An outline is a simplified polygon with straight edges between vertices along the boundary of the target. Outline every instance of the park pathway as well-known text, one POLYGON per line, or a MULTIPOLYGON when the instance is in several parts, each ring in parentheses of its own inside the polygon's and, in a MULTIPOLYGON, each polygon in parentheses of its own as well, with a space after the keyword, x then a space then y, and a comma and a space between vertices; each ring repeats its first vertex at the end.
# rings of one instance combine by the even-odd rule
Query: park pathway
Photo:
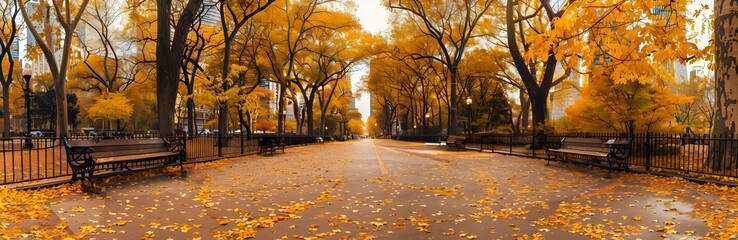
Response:
POLYGON ((78 192, 48 201, 51 216, 46 219, 26 220, 6 226, 28 229, 35 225, 50 229, 62 222, 69 233, 96 239, 239 239, 247 237, 258 239, 621 239, 692 239, 704 237, 716 239, 735 239, 738 227, 736 189, 697 184, 678 179, 617 172, 608 180, 604 170, 584 166, 544 165, 546 161, 471 151, 449 151, 438 146, 389 140, 366 139, 289 148, 272 156, 250 156, 187 166, 188 176, 151 172, 109 178, 103 193, 96 195, 78 192))

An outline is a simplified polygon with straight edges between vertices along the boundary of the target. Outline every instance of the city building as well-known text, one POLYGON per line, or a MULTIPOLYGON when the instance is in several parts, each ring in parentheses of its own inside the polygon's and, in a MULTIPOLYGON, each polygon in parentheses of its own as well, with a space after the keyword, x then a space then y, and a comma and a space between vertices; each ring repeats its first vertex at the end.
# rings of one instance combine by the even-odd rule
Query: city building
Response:
POLYGON ((218 1, 216 0, 204 0, 203 3, 201 11, 202 11, 201 20, 204 24, 205 23, 213 25, 220 22, 220 11, 218 7, 217 8, 218 1))
POLYGON ((10 53, 13 59, 17 60, 20 59, 19 51, 20 47, 20 41, 18 36, 16 36, 11 46, 11 50, 10 53))
MULTIPOLYGON (((581 99, 580 89, 584 86, 586 78, 585 76, 574 71, 572 71, 569 76, 566 82, 564 82, 552 87, 549 93, 549 100, 552 107, 549 110, 549 116, 551 120, 556 120, 566 116, 566 109, 577 101, 581 99)), ((560 72, 558 68, 556 73, 560 72)))

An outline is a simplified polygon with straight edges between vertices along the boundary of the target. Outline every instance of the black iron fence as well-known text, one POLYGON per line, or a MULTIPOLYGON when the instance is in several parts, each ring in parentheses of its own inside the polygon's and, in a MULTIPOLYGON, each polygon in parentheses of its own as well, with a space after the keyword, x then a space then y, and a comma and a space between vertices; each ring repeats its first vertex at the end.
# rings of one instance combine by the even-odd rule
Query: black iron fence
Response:
MULTIPOLYGON (((71 176, 71 172, 66 161, 66 153, 60 138, 50 137, 14 137, 10 138, 0 138, 0 151, 3 163, 0 170, 0 185, 33 181, 60 177, 71 176)), ((184 141, 187 152, 187 162, 207 161, 225 157, 234 157, 258 153, 257 138, 264 135, 253 135, 251 138, 239 135, 232 135, 221 137, 217 135, 205 135, 194 137, 188 137, 178 136, 184 141)), ((93 139, 98 138, 102 141, 111 138, 158 138, 158 134, 140 133, 134 134, 115 134, 91 136, 87 135, 74 135, 68 138, 75 139, 93 139)), ((287 146, 310 144, 317 142, 316 136, 286 135, 278 136, 283 137, 287 146)))
POLYGON ((708 180, 712 180, 719 176, 738 177, 738 140, 733 136, 718 136, 703 134, 642 133, 638 133, 631 136, 609 133, 574 133, 572 134, 559 134, 545 135, 541 134, 513 135, 476 135, 469 138, 469 146, 475 149, 507 154, 539 158, 547 158, 544 147, 545 143, 551 141, 558 141, 566 137, 577 137, 598 138, 604 140, 622 138, 632 138, 631 145, 631 156, 627 162, 632 170, 656 173, 661 173, 686 177, 696 177, 708 180))
MULTIPOLYGON (((544 146, 547 141, 558 141, 566 137, 577 137, 598 138, 604 140, 620 138, 632 138, 631 145, 632 153, 628 163, 631 170, 652 173, 665 174, 711 181, 715 180, 734 184, 738 183, 738 138, 734 136, 719 136, 703 134, 644 133, 638 133, 632 136, 616 133, 559 133, 550 135, 538 134, 480 134, 468 135, 466 139, 466 145, 468 149, 544 159, 548 157, 545 152, 544 146), (721 177, 730 177, 734 179, 726 179, 721 177)), ((437 142, 444 136, 431 135, 427 136, 395 136, 394 138, 407 141, 437 142)))

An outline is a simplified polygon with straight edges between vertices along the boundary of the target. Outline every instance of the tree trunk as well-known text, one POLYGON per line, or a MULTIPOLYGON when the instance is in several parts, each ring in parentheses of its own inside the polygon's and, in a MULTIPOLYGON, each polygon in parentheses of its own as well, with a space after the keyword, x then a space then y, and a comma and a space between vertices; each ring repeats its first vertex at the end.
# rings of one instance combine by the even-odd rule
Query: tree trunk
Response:
MULTIPOLYGON (((735 106, 738 102, 738 75, 735 70, 738 69, 738 55, 735 54, 735 48, 738 47, 738 38, 734 37, 738 34, 738 12, 733 10, 738 7, 738 2, 727 0, 715 0, 715 19, 714 23, 715 55, 715 109, 716 111, 712 126, 712 131, 713 135, 719 138, 729 138, 735 141, 736 131, 736 124, 738 121, 738 113, 735 106)), ((711 142, 707 161, 705 165, 717 171, 720 170, 736 168, 737 162, 738 150, 734 145, 729 142, 721 141, 713 141, 711 142)))
MULTIPOLYGON (((230 72, 230 64, 232 44, 234 38, 230 37, 228 31, 224 30, 225 39, 224 44, 223 60, 222 65, 222 70, 221 74, 222 78, 222 93, 225 94, 230 88, 228 80, 230 72)), ((221 137, 225 137, 228 132, 229 110, 228 104, 227 100, 224 100, 219 103, 220 104, 218 124, 218 127, 221 137)), ((225 24, 224 20, 221 21, 225 24)), ((227 141, 221 141, 224 143, 227 141)))
MULTIPOLYGON (((544 124, 548 116, 547 98, 550 90, 553 85, 553 79, 555 70, 558 63, 552 51, 545 63, 544 74, 539 82, 535 72, 537 68, 532 65, 529 66, 527 61, 524 58, 518 45, 518 42, 513 15, 515 13, 512 6, 518 3, 515 1, 507 1, 506 6, 506 25, 507 39, 510 53, 515 67, 519 74, 527 92, 530 100, 533 114, 533 128, 540 124, 544 124)), ((523 127, 528 127, 524 125, 523 127)))
POLYGON ((285 102, 286 84, 280 84, 279 91, 279 95, 277 111, 277 121, 278 121, 276 134, 283 134, 283 128, 284 124, 283 117, 283 111, 285 111, 284 102, 285 102))
MULTIPOLYGON (((245 132, 247 133, 247 138, 251 139, 251 130, 250 123, 249 123, 251 118, 250 115, 251 114, 247 111, 245 111, 245 112, 241 109, 238 110, 238 115, 241 126, 245 127, 246 128, 245 132), (246 116, 246 118, 244 118, 244 113, 246 116)), ((242 129, 242 133, 244 132, 242 129)))
POLYGON ((305 102, 305 116, 307 124, 307 134, 309 135, 313 135, 314 133, 314 125, 313 106, 313 102, 315 98, 315 91, 314 91, 310 94, 313 95, 305 100, 310 100, 305 102))
MULTIPOLYGON (((177 76, 179 75, 179 71, 174 69, 179 69, 179 68, 160 60, 157 65, 157 86, 156 90, 157 94, 157 104, 158 124, 159 134, 163 136, 171 136, 174 132, 174 113, 177 89, 177 76)), ((167 60, 172 58, 163 58, 167 60)))
POLYGON ((524 89, 521 88, 519 92, 519 96, 521 107, 521 112, 519 115, 520 122, 519 120, 518 125, 518 133, 519 133, 521 129, 527 129, 529 125, 530 102, 524 90, 524 89))
MULTIPOLYGON (((290 97, 290 99, 292 103, 292 109, 295 122, 295 127, 298 129, 290 129, 292 134, 293 133, 301 134, 302 121, 299 108, 296 97, 294 95, 290 97)), ((286 113, 284 117, 285 123, 285 125, 287 120, 286 113)), ((285 131, 287 130, 285 126, 285 131)))
POLYGON ((548 118, 548 106, 547 102, 548 98, 548 90, 544 91, 540 91, 535 98, 530 99, 531 101, 532 113, 534 128, 543 124, 545 124, 545 122, 548 118))
POLYGON ((457 70, 456 66, 449 67, 451 84, 450 90, 451 92, 450 97, 449 120, 449 132, 448 130, 449 135, 454 134, 459 134, 457 127, 457 105, 458 107, 457 100, 457 70))
POLYGON ((392 112, 389 104, 386 100, 384 109, 385 115, 385 132, 387 136, 391 136, 392 134, 393 123, 392 120, 393 120, 392 116, 392 112))
MULTIPOLYGON (((439 125, 442 129, 443 123, 443 118, 441 97, 437 97, 436 99, 437 105, 439 107, 435 108, 439 110, 437 112, 438 118, 438 127, 439 125)), ((441 134, 441 132, 435 132, 435 134, 441 134)))
MULTIPOLYGON (((55 80, 56 95, 57 117, 57 136, 62 137, 66 137, 68 134, 68 110, 66 94, 66 78, 69 62, 69 58, 71 51, 71 41, 64 41, 62 56, 68 56, 62 58, 59 70, 59 74, 55 80)), ((71 40, 73 37, 74 32, 70 30, 71 31, 66 32, 64 39, 71 40)), ((75 29, 76 25, 71 27, 75 29)))
MULTIPOLYGON (((10 116, 11 114, 9 110, 10 102, 9 100, 10 98, 9 92, 10 88, 10 84, 3 84, 3 117, 4 121, 3 130, 3 137, 10 137, 10 131, 11 125, 10 116)), ((7 83, 12 83, 12 75, 10 75, 9 74, 7 83)), ((10 72, 12 73, 12 67, 10 72)))
POLYGON ((181 71, 180 64, 183 58, 183 54, 186 41, 186 37, 191 28, 192 24, 195 20, 203 0, 192 0, 188 1, 173 32, 170 28, 172 0, 157 0, 157 42, 156 51, 157 67, 156 65, 157 99, 158 129, 161 136, 170 136, 174 134, 174 114, 176 102, 177 89, 179 76, 181 71))
MULTIPOLYGON (((197 131, 196 116, 195 109, 196 107, 193 99, 190 97, 187 101, 188 127, 189 137, 193 137, 197 136, 198 132, 197 131)), ((188 92, 189 96, 190 96, 194 96, 190 89, 188 92)))

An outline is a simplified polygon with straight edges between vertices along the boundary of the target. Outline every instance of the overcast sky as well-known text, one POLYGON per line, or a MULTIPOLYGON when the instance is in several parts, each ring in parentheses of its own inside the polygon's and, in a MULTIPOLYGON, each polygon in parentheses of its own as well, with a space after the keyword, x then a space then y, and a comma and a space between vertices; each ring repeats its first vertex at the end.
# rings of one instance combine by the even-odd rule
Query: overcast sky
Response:
MULTIPOLYGON (((380 0, 357 0, 357 9, 356 14, 363 28, 372 33, 379 34, 385 31, 389 28, 387 19, 389 14, 385 8, 380 4, 380 0)), ((370 96, 364 92, 358 100, 357 98, 356 106, 362 114, 362 119, 365 121, 371 115, 370 102, 370 96)), ((368 73, 368 67, 364 66, 361 70, 354 72, 351 76, 352 84, 354 93, 360 85, 363 77, 368 73)))

